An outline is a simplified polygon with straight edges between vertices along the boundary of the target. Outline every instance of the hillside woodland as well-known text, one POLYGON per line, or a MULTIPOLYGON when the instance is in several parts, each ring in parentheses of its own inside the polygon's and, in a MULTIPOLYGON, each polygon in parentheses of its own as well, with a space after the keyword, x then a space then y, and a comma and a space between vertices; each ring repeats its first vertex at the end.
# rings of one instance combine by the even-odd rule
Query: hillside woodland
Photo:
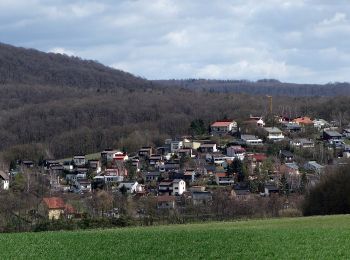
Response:
MULTIPOLYGON (((194 87, 183 84, 168 84, 164 82, 151 82, 124 72, 106 67, 94 61, 83 60, 77 57, 42 52, 0 44, 0 152, 5 163, 17 158, 36 160, 44 158, 62 158, 78 154, 85 154, 115 147, 131 152, 143 145, 160 145, 164 138, 188 134, 192 120, 201 119, 207 127, 214 120, 229 118, 242 121, 251 115, 266 115, 268 110, 268 100, 264 94, 274 94, 273 107, 275 114, 285 114, 289 116, 308 115, 312 117, 321 117, 327 120, 336 120, 342 124, 350 123, 350 97, 346 96, 350 88, 347 84, 336 85, 343 91, 337 92, 329 85, 321 86, 328 93, 343 95, 335 99, 327 94, 315 96, 305 95, 305 97, 292 95, 288 92, 270 91, 279 88, 276 82, 263 81, 265 91, 257 91, 261 87, 247 88, 246 93, 234 93, 230 91, 213 91, 214 85, 205 81, 203 87, 194 87), (207 83, 212 86, 208 88, 207 83)), ((307 88, 312 93, 317 92, 314 87, 307 88)), ((194 85, 199 86, 201 81, 194 81, 194 85)), ((296 88, 301 90, 302 86, 296 88)))

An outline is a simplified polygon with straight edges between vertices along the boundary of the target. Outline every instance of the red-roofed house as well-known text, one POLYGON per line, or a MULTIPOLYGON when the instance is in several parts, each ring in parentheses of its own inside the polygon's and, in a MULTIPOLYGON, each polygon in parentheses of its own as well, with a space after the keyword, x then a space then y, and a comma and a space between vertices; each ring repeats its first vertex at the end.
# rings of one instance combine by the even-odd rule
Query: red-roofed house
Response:
POLYGON ((292 121, 300 125, 312 125, 314 124, 312 120, 311 121, 310 117, 300 117, 295 119, 292 121))
POLYGON ((211 128, 211 134, 214 135, 223 135, 233 133, 237 131, 237 123, 234 121, 217 121, 212 124, 210 128, 211 128))
POLYGON ((47 215, 50 220, 62 218, 63 215, 70 216, 75 213, 75 210, 72 205, 68 204, 65 203, 62 198, 58 197, 50 197, 48 198, 43 198, 43 200, 41 204, 41 211, 42 211, 47 214, 47 215))

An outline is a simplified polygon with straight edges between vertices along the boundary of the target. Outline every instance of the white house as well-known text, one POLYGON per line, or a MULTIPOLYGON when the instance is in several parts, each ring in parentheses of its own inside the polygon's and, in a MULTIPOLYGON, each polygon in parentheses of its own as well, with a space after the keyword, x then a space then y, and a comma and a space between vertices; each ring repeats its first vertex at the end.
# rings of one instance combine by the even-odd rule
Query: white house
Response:
POLYGON ((172 153, 173 153, 183 148, 183 141, 172 140, 170 144, 170 149, 172 153))
POLYGON ((182 195, 185 191, 186 193, 186 182, 183 180, 179 179, 175 179, 176 180, 173 180, 172 185, 173 187, 172 192, 173 194, 171 195, 182 195))
POLYGON ((314 119, 313 122, 314 127, 318 129, 321 129, 329 126, 330 124, 326 121, 322 119, 314 119))
POLYGON ((120 189, 124 186, 126 189, 127 193, 133 194, 134 193, 141 192, 142 190, 142 186, 137 183, 139 182, 135 181, 124 181, 120 182, 120 183, 118 187, 118 189, 120 189))
POLYGON ((8 174, 7 174, 4 172, 0 170, 0 189, 3 190, 8 190, 9 188, 9 178, 8 174))
POLYGON ((237 122, 233 121, 217 121, 212 124, 210 128, 211 130, 211 134, 214 135, 219 135, 233 133, 237 131, 237 122))
POLYGON ((270 140, 278 141, 279 140, 283 140, 284 138, 284 136, 282 132, 279 128, 275 127, 266 127, 264 128, 267 133, 267 138, 270 140))
POLYGON ((240 160, 244 160, 245 155, 246 151, 243 147, 239 146, 231 146, 226 148, 226 152, 227 156, 232 157, 234 157, 240 160))

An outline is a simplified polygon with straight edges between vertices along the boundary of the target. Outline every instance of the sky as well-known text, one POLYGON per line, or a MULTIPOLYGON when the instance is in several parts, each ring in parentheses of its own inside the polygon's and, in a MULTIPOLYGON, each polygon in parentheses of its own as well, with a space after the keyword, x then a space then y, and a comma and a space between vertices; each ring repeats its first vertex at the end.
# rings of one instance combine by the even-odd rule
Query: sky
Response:
POLYGON ((37 49, 47 52, 63 53, 97 61, 109 66, 149 79, 170 79, 193 78, 218 79, 241 79, 254 80, 266 78, 272 78, 287 82, 306 83, 350 82, 350 4, 348 0, 214 0, 103 0, 99 1, 87 0, 0 0, 0 41, 11 45, 37 49))

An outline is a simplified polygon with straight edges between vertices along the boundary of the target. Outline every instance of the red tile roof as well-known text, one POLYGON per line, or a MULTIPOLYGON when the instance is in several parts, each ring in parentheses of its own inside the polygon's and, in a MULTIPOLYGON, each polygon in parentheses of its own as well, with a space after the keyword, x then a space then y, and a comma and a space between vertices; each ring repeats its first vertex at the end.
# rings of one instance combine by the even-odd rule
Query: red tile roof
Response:
POLYGON ((227 127, 233 122, 228 122, 218 121, 214 123, 210 126, 215 127, 227 127))
POLYGON ((44 198, 43 200, 46 205, 48 208, 49 209, 64 209, 66 206, 62 198, 56 197, 52 197, 48 198, 44 198))
POLYGON ((254 159, 259 162, 261 162, 267 159, 267 156, 264 154, 255 154, 251 157, 254 159))

